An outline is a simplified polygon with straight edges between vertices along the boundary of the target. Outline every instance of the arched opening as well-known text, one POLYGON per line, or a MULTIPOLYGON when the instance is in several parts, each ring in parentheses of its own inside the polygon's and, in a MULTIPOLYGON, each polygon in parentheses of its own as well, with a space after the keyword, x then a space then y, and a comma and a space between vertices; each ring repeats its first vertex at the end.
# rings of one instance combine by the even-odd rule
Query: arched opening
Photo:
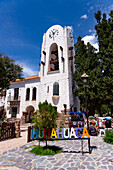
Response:
POLYGON ((59 96, 59 85, 56 81, 53 85, 53 96, 59 96))
POLYGON ((55 71, 59 70, 59 65, 58 52, 58 47, 56 43, 53 43, 50 48, 50 50, 49 63, 48 72, 55 71))
POLYGON ((33 90, 32 100, 36 100, 36 87, 34 87, 33 90))
POLYGON ((32 121, 32 116, 34 116, 34 112, 35 110, 33 106, 31 105, 26 107, 27 116, 26 121, 27 123, 32 121))
POLYGON ((29 100, 30 98, 30 88, 27 88, 26 91, 26 100, 29 100))

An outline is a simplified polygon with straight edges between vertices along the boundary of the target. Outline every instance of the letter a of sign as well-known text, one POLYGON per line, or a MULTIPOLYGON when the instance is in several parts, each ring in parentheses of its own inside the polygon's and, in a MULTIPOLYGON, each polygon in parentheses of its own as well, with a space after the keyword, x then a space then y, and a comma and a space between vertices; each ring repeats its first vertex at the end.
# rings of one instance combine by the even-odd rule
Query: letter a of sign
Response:
POLYGON ((75 132, 73 127, 72 129, 71 127, 70 138, 73 136, 76 138, 75 132))
POLYGON ((88 136, 86 137, 90 138, 89 134, 86 128, 87 127, 84 127, 83 132, 82 138, 84 138, 84 136, 88 136))
POLYGON ((53 137, 57 138, 56 132, 54 128, 52 128, 51 137, 52 138, 53 137))

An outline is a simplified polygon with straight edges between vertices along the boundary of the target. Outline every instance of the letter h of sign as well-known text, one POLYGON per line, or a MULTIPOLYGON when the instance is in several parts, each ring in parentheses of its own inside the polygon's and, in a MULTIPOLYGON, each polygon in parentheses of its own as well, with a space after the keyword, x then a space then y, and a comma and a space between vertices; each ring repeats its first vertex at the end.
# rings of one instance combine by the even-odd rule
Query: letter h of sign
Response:
POLYGON ((37 128, 35 133, 35 129, 33 127, 32 132, 32 138, 33 140, 36 134, 36 139, 38 139, 38 130, 37 128))

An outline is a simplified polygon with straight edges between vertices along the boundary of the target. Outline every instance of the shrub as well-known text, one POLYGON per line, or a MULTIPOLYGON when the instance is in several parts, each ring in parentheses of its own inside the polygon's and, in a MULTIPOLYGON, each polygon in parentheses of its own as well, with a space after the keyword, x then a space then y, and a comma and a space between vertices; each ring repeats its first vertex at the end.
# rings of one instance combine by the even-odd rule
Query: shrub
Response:
POLYGON ((56 121, 58 117, 58 114, 54 107, 50 104, 48 104, 47 99, 46 101, 42 103, 40 102, 38 106, 39 107, 39 111, 38 109, 34 117, 33 118, 32 124, 33 123, 35 123, 35 127, 38 128, 42 129, 43 128, 47 128, 45 129, 50 128, 56 128, 57 124, 56 126, 56 121))
POLYGON ((34 147, 30 152, 35 154, 36 155, 54 155, 59 153, 63 150, 59 147, 55 146, 51 146, 45 147, 46 146, 43 147, 38 145, 34 147))
POLYGON ((110 131, 106 131, 105 134, 104 140, 106 143, 113 144, 113 131, 109 130, 110 131))

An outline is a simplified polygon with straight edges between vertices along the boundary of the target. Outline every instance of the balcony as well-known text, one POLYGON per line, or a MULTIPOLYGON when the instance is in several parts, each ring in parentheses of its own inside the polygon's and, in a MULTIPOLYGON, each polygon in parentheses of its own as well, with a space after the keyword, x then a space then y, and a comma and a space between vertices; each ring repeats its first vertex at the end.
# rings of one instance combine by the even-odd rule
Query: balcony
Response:
POLYGON ((15 101, 20 101, 21 97, 21 96, 16 97, 12 96, 8 96, 7 102, 8 100, 8 102, 15 101))

